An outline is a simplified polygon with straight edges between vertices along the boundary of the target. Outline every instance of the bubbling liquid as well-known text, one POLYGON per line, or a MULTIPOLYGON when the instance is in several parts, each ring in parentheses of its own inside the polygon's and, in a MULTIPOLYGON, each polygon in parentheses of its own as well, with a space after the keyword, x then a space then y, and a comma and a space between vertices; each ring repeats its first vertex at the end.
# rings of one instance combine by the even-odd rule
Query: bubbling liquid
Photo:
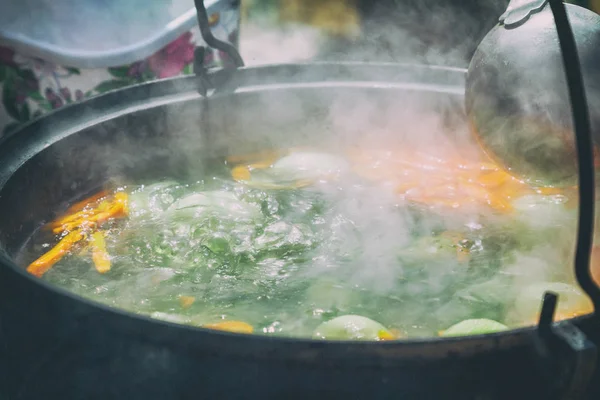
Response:
POLYGON ((571 265, 576 219, 572 191, 532 188, 490 163, 460 159, 450 159, 404 150, 354 148, 339 152, 310 149, 286 149, 214 160, 211 170, 198 182, 165 181, 129 184, 107 190, 74 205, 34 236, 22 259, 32 274, 82 296, 111 306, 167 321, 241 333, 326 339, 389 340, 411 337, 484 333, 535 324, 544 289, 559 291, 559 318, 567 318, 592 312, 590 301, 576 285, 571 265))

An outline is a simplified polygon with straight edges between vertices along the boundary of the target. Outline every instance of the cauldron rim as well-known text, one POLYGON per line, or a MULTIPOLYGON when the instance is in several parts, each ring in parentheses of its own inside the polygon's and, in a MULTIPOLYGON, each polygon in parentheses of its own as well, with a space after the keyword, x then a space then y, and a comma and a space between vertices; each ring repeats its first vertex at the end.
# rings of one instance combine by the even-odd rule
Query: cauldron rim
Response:
MULTIPOLYGON (((33 277, 11 260, 0 246, 0 269, 20 280, 27 280, 32 289, 42 291, 82 307, 85 315, 99 320, 110 318, 118 322, 118 330, 139 336, 143 331, 146 340, 158 343, 165 341, 170 345, 190 346, 194 342, 211 342, 221 355, 224 349, 228 349, 229 356, 277 357, 299 361, 352 360, 358 365, 357 358, 363 357, 366 364, 373 362, 380 366, 386 362, 400 360, 427 360, 451 357, 462 357, 484 352, 503 350, 516 347, 529 347, 534 339, 536 327, 525 327, 492 334, 447 338, 420 338, 383 342, 327 341, 304 338, 236 334, 158 320, 92 301, 33 277), (175 335, 180 343, 172 343, 175 335), (247 346, 253 350, 244 351, 247 346)), ((50 145, 85 128, 132 112, 140 108, 149 108, 200 98, 195 91, 195 76, 185 76, 149 82, 109 92, 82 102, 68 105, 26 125, 0 142, 0 160, 9 160, 0 165, 0 196, 7 181, 26 161, 50 145), (91 120, 85 111, 88 107, 103 115, 91 120)), ((304 72, 326 71, 333 69, 348 72, 342 80, 332 80, 342 85, 347 84, 349 76, 356 73, 366 85, 371 85, 375 82, 386 82, 390 85, 408 83, 401 80, 403 74, 431 74, 440 79, 451 77, 450 83, 439 82, 440 87, 455 88, 450 92, 463 97, 464 86, 456 86, 457 82, 464 82, 465 69, 449 67, 412 64, 356 62, 324 62, 300 64, 277 64, 244 68, 235 71, 219 70, 210 72, 213 79, 221 83, 216 95, 233 94, 243 86, 247 86, 247 90, 266 90, 257 86, 257 80, 263 80, 263 86, 270 84, 299 86, 322 83, 319 79, 312 82, 295 80, 304 72), (365 75, 366 69, 378 71, 377 78, 370 73, 365 75), (388 74, 381 80, 382 72, 388 74)), ((591 320, 591 315, 573 319, 584 324, 591 320)), ((75 323, 85 325, 87 318, 82 318, 75 323)))

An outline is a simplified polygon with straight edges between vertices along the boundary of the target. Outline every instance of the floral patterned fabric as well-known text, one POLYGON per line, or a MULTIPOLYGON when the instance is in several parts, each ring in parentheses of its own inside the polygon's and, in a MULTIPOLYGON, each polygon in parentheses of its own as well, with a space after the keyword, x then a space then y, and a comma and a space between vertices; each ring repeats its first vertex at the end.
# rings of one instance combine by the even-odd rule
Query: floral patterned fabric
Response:
MULTIPOLYGON (((81 69, 55 65, 41 59, 23 56, 6 47, 0 47, 0 91, 1 95, 0 114, 0 136, 17 129, 23 124, 48 112, 74 102, 112 90, 148 81, 192 73, 194 46, 203 44, 199 30, 195 29, 184 34, 146 59, 127 65, 104 69, 81 69)), ((225 11, 211 16, 211 27, 214 35, 237 46, 239 36, 240 14, 238 9, 225 11)), ((211 49, 206 54, 205 62, 209 66, 221 66, 229 61, 224 53, 211 49)))

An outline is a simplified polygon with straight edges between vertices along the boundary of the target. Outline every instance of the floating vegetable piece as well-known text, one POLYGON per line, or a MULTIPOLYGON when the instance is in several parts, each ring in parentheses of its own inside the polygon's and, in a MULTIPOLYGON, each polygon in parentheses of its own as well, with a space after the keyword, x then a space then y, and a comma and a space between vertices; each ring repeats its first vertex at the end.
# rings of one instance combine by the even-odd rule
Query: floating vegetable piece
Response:
POLYGON ((393 184, 397 193, 404 195, 407 200, 418 203, 455 209, 471 205, 486 205, 500 212, 512 212, 511 199, 527 194, 533 193, 533 189, 493 164, 451 159, 445 160, 407 150, 396 151, 384 150, 365 150, 359 149, 349 153, 354 166, 354 170, 362 177, 378 182, 393 184))
POLYGON ((286 156, 277 160, 270 160, 252 164, 235 166, 232 170, 232 176, 235 180, 243 181, 250 186, 265 189, 288 189, 304 187, 309 185, 320 179, 334 178, 350 169, 348 162, 340 157, 325 153, 310 151, 293 151, 286 156))
POLYGON ((209 192, 197 193, 186 196, 176 202, 166 210, 180 218, 197 218, 203 215, 215 214, 220 217, 229 218, 255 218, 261 215, 260 208, 254 204, 248 203, 237 198, 235 194, 225 191, 211 191, 209 192))
MULTIPOLYGON (((103 199, 94 209, 86 210, 89 205, 99 201, 105 197, 105 192, 102 192, 85 201, 79 203, 68 209, 77 212, 65 216, 50 224, 54 234, 69 232, 56 246, 29 266, 28 271, 37 276, 41 276, 65 255, 75 244, 86 236, 82 230, 99 226, 112 218, 120 218, 128 215, 128 197, 126 193, 120 192, 115 194, 111 201, 103 199)), ((92 257, 98 272, 104 273, 110 270, 110 259, 106 251, 103 233, 94 233, 91 238, 92 257)))
POLYGON ((390 340, 394 336, 381 324, 368 318, 356 315, 348 315, 338 317, 323 323, 314 331, 312 338, 330 340, 356 340, 367 341, 390 340))
POLYGON ((62 216, 48 225, 49 227, 54 229, 84 218, 90 215, 93 206, 98 207, 103 209, 108 208, 109 204, 106 200, 101 202, 102 206, 98 206, 99 201, 108 196, 108 192, 104 190, 93 196, 79 202, 68 208, 62 216))
POLYGON ((119 206, 122 214, 119 216, 127 216, 129 212, 128 201, 128 197, 127 193, 123 192, 119 192, 115 194, 115 206, 119 206))
POLYGON ((122 218, 128 215, 129 211, 128 206, 128 195, 123 192, 117 192, 111 202, 107 200, 101 202, 95 209, 88 211, 83 211, 68 217, 53 224, 53 233, 58 234, 78 228, 89 228, 95 226, 100 226, 109 220, 115 218, 122 218), (65 223, 58 225, 61 221, 70 221, 65 223))
POLYGON ((176 324, 187 324, 191 323, 191 319, 187 317, 182 315, 166 313, 162 312, 154 312, 150 314, 151 318, 171 323, 176 324))
POLYGON ((86 208, 93 206, 101 200, 109 195, 109 191, 103 190, 96 194, 81 201, 74 204, 66 210, 65 215, 69 215, 81 211, 86 208))
POLYGON ((267 190, 286 190, 297 189, 309 186, 313 184, 315 180, 290 180, 292 181, 285 180, 280 177, 273 176, 270 170, 260 170, 256 171, 253 171, 251 179, 242 182, 246 185, 253 188, 267 190))
POLYGON ((230 332, 237 333, 244 333, 248 334, 253 333, 253 327, 245 322, 237 321, 225 321, 223 322, 217 323, 204 325, 203 327, 210 329, 230 332))
POLYGON ((568 199, 560 195, 546 196, 548 195, 531 194, 515 199, 512 203, 519 216, 520 221, 532 227, 545 229, 551 227, 565 227, 570 225, 574 228, 576 218, 573 210, 567 210, 564 206, 568 199))
POLYGON ((296 152, 282 158, 273 164, 272 170, 276 172, 277 176, 285 176, 286 180, 314 180, 335 177, 349 170, 350 166, 347 161, 340 157, 325 153, 313 152, 296 152))
POLYGON ((384 341, 386 341, 395 340, 399 338, 390 331, 383 330, 379 332, 378 331, 378 336, 379 340, 384 341))
POLYGON ((97 231, 90 235, 90 241, 92 253, 92 259, 94 263, 96 269, 99 273, 103 274, 111 270, 111 262, 110 257, 106 249, 105 237, 105 233, 101 231, 97 231))
POLYGON ((247 181, 251 179, 251 174, 248 166, 241 165, 233 168, 231 172, 232 178, 237 181, 247 181))
POLYGON ((79 211, 73 214, 67 215, 51 223, 50 225, 53 229, 53 232, 59 234, 61 231, 70 230, 79 225, 87 218, 101 212, 105 211, 109 209, 111 204, 108 200, 105 200, 101 202, 93 209, 79 211))
POLYGON ((126 216, 127 212, 126 205, 121 203, 112 203, 106 211, 101 211, 95 214, 76 223, 61 227, 63 228, 54 232, 59 233, 65 230, 69 230, 80 227, 81 228, 90 228, 102 225, 111 219, 116 218, 122 218, 126 216))
POLYGON ((500 332, 509 330, 508 327, 496 321, 488 319, 470 319, 457 323, 446 330, 439 333, 440 336, 445 337, 479 335, 500 332))
POLYGON ((180 304, 182 308, 189 308, 195 301, 195 297, 191 296, 180 296, 179 299, 180 304))
POLYGON ((514 179, 509 174, 504 171, 500 170, 496 170, 489 173, 483 174, 477 178, 477 182, 481 185, 485 187, 497 187, 503 184, 509 180, 514 179))
POLYGON ((77 242, 81 241, 85 236, 81 231, 77 230, 69 233, 63 238, 60 241, 57 245, 48 252, 36 260, 28 266, 27 271, 35 276, 40 277, 50 269, 55 264, 67 254, 77 242))

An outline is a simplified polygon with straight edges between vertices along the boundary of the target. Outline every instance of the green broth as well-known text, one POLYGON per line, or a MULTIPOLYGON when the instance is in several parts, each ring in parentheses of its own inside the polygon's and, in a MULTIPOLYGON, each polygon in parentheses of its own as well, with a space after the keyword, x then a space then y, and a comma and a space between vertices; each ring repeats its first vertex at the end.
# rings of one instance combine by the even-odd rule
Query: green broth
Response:
MULTIPOLYGON (((519 216, 500 216, 479 210, 449 219, 426 208, 394 200, 388 189, 365 182, 355 176, 339 181, 322 182, 302 189, 261 189, 232 181, 224 162, 214 162, 215 168, 202 182, 180 182, 170 181, 122 187, 129 194, 130 218, 110 224, 106 242, 113 266, 106 275, 96 272, 89 254, 72 254, 64 258, 41 278, 80 295, 111 306, 176 322, 200 326, 224 320, 239 320, 254 326, 255 333, 308 338, 321 323, 342 315, 362 315, 411 337, 430 337, 463 319, 487 318, 515 327, 521 321, 510 321, 510 311, 517 293, 529 283, 518 272, 520 259, 560 236, 555 233, 569 228, 563 223, 542 228, 523 222, 519 216), (465 239, 458 245, 441 234, 449 230, 460 233, 465 239), (195 301, 188 307, 182 307, 180 296, 191 296, 195 301), (469 253, 467 261, 457 258, 457 246, 469 253)), ((542 263, 535 280, 572 282, 568 262, 550 254, 542 263)), ((46 236, 33 237, 29 252, 38 256, 50 245, 46 236)), ((557 203, 544 215, 571 221, 572 213, 557 203)))

